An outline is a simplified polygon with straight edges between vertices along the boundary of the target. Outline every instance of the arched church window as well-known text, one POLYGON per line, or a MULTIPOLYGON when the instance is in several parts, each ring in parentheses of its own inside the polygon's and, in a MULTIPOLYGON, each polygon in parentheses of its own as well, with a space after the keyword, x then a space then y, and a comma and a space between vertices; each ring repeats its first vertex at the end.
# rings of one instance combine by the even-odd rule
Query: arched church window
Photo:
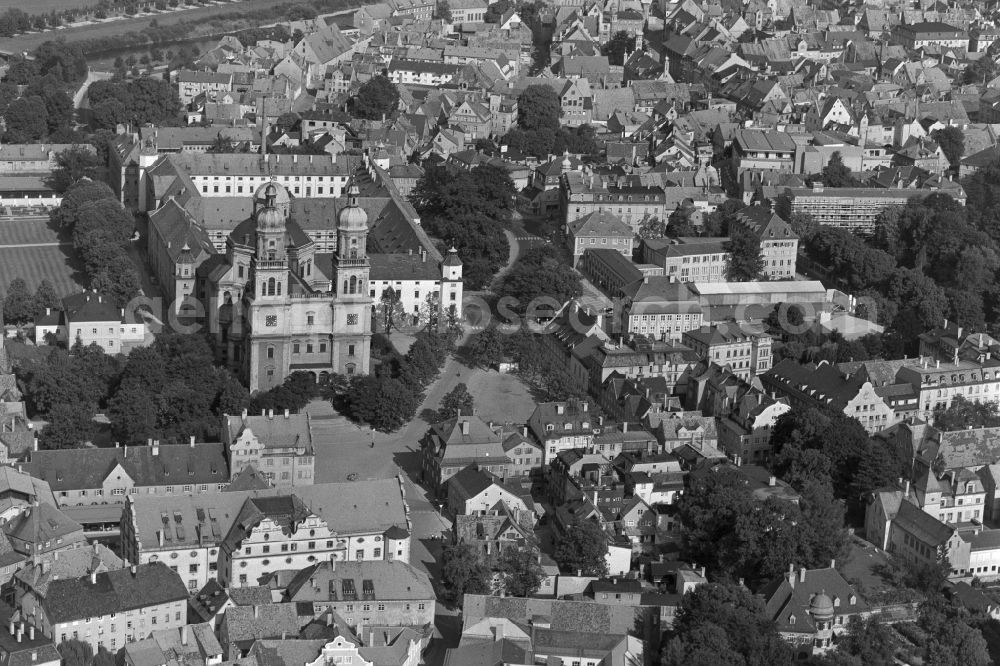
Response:
POLYGON ((266 352, 268 360, 269 359, 273 359, 274 357, 275 348, 272 346, 268 346, 266 352))
POLYGON ((277 295, 281 295, 282 293, 282 284, 283 283, 279 282, 277 284, 277 292, 276 290, 277 295))
POLYGON ((357 280, 356 276, 351 276, 350 281, 350 289, 349 294, 355 294, 357 289, 357 280))
POLYGON ((275 295, 276 287, 276 282, 274 278, 269 278, 267 282, 267 295, 275 295))
POLYGON ((346 294, 347 292, 348 294, 348 281, 345 279, 344 281, 342 293, 346 294))

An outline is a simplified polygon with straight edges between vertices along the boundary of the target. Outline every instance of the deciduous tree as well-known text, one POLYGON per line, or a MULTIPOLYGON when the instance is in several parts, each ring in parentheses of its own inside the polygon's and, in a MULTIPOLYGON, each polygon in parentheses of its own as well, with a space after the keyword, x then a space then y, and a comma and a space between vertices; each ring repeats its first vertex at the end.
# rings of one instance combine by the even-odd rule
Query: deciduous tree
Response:
POLYGON ((35 300, 23 278, 14 278, 7 287, 3 305, 3 321, 9 324, 22 325, 33 319, 35 312, 35 300))
POLYGON ((754 281, 759 279, 764 269, 764 261, 762 256, 760 242, 750 234, 740 233, 727 242, 726 248, 730 255, 726 268, 727 280, 739 282, 754 281))
POLYGON ((948 161, 951 166, 955 167, 962 158, 964 151, 964 134, 960 127, 950 125, 943 128, 933 131, 931 135, 932 139, 937 142, 948 161))
POLYGON ((559 129, 562 112, 559 97, 552 88, 546 85, 534 84, 525 88, 518 98, 518 123, 521 128, 528 131, 546 129, 554 132, 559 129))
POLYGON ((562 536, 557 540, 554 558, 562 570, 570 573, 581 572, 585 575, 600 576, 606 574, 607 568, 605 557, 608 551, 608 537, 599 523, 591 519, 581 519, 574 522, 562 536))
POLYGON ((514 547, 504 550, 498 559, 495 568, 500 573, 502 586, 508 595, 518 597, 527 597, 536 593, 540 588, 545 577, 544 572, 538 560, 538 555, 528 548, 514 547))
POLYGON ((374 120, 379 120, 384 117, 388 118, 396 111, 399 100, 399 93, 397 88, 387 76, 381 74, 371 78, 361 86, 353 101, 352 112, 356 117, 374 120))
POLYGON ((471 414, 474 407, 474 398, 469 392, 466 383, 459 383, 442 398, 441 405, 438 410, 440 420, 446 420, 454 417, 460 414, 471 414))
POLYGON ((473 546, 464 542, 452 545, 446 546, 442 554, 442 583, 444 587, 446 598, 460 606, 465 594, 484 594, 489 592, 492 574, 489 567, 473 546))

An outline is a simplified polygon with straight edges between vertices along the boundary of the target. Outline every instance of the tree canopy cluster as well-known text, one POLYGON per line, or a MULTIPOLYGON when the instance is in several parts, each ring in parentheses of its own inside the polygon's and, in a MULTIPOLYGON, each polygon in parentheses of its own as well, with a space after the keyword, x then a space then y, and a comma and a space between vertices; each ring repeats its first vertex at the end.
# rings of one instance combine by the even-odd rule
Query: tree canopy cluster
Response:
POLYGON ((360 87, 357 94, 352 101, 351 113, 356 117, 373 120, 380 120, 384 118, 391 118, 396 111, 399 101, 399 91, 393 82, 384 74, 380 74, 371 78, 360 87))
POLYGON ((122 368, 121 361, 116 357, 106 355, 101 347, 75 345, 69 350, 54 347, 44 359, 30 361, 16 367, 15 371, 23 389, 30 414, 49 422, 40 435, 40 447, 50 449, 79 447, 83 442, 91 440, 98 430, 93 418, 98 410, 106 407, 122 368))
POLYGON ((545 577, 535 550, 523 547, 510 547, 495 555, 488 556, 471 544, 465 542, 445 546, 442 556, 442 582, 446 599, 461 606, 464 594, 488 594, 496 588, 509 596, 526 597, 538 591, 545 577))
POLYGON ((557 540, 553 557, 563 572, 593 576, 607 576, 607 563, 605 557, 608 552, 608 537, 601 525, 597 520, 579 518, 557 540))
POLYGON ((422 225, 430 235, 457 249, 463 263, 463 281, 466 289, 477 290, 489 285, 493 277, 506 262, 509 255, 509 244, 503 228, 510 222, 514 204, 515 189, 509 174, 500 167, 484 164, 467 171, 446 165, 429 167, 417 182, 409 197, 421 218, 422 225))
POLYGON ((602 54, 608 57, 609 64, 615 66, 623 66, 628 57, 636 48, 636 39, 632 34, 626 31, 617 31, 601 48, 602 54))
POLYGON ((471 337, 465 349, 470 363, 485 368, 497 366, 504 358, 512 358, 517 364, 517 375, 535 391, 540 400, 553 401, 584 397, 586 393, 568 373, 563 362, 546 347, 543 335, 534 333, 524 327, 513 331, 507 326, 492 325, 471 337))
POLYGON ((12 61, 0 87, 0 112, 5 120, 4 142, 27 143, 43 140, 55 142, 73 142, 75 134, 72 128, 74 110, 70 90, 86 77, 87 63, 78 45, 51 41, 42 44, 36 51, 34 60, 19 58, 12 61), (18 85, 27 87, 19 94, 18 85))
POLYGON ((580 274, 565 262, 556 248, 548 244, 534 247, 522 255, 501 278, 495 290, 499 296, 507 296, 517 299, 518 305, 512 307, 520 313, 535 299, 541 297, 551 297, 560 305, 582 294, 582 284, 580 274))
POLYGON ((266 410, 299 412, 315 397, 319 395, 320 389, 310 373, 305 371, 295 371, 288 375, 281 384, 269 390, 259 392, 253 395, 250 401, 250 410, 256 414, 266 410))
POLYGON ((52 284, 46 279, 41 280, 34 294, 30 291, 25 281, 21 278, 14 278, 7 287, 6 294, 3 303, 3 321, 8 324, 22 325, 34 320, 39 312, 44 313, 45 308, 57 308, 60 302, 52 284))
POLYGON ((124 443, 143 443, 150 439, 157 439, 164 443, 185 443, 193 435, 200 441, 215 441, 220 433, 220 417, 224 414, 239 414, 249 406, 249 392, 228 369, 213 366, 214 356, 208 341, 202 336, 164 331, 158 334, 153 345, 132 350, 109 399, 107 413, 112 423, 112 431, 116 439, 124 443))
POLYGON ((987 323, 1000 322, 1000 291, 995 280, 1000 264, 997 243, 987 229, 978 227, 976 220, 984 219, 971 208, 965 209, 947 195, 934 193, 921 200, 910 200, 906 206, 888 208, 879 216, 875 236, 867 242, 845 230, 821 226, 803 240, 807 256, 838 278, 847 291, 863 299, 861 313, 886 327, 886 349, 914 355, 918 334, 940 323, 946 317, 971 330, 982 330, 987 323))
POLYGON ((114 130, 118 123, 132 123, 135 127, 150 123, 160 126, 178 125, 181 106, 176 88, 167 81, 147 76, 128 80, 110 80, 96 81, 89 86, 87 93, 91 108, 91 123, 93 127, 114 130))
POLYGON ((934 427, 942 431, 953 431, 974 428, 996 427, 1000 426, 1000 411, 996 402, 974 402, 961 395, 956 395, 947 409, 940 407, 934 410, 933 421, 934 427))
POLYGON ((389 432, 397 430, 413 418, 423 397, 426 386, 438 376, 440 369, 453 347, 455 339, 451 332, 441 333, 426 329, 417 335, 406 355, 400 355, 390 344, 385 344, 376 360, 376 350, 373 345, 373 368, 371 374, 352 377, 345 389, 333 397, 333 405, 352 417, 380 431, 389 432))
POLYGON ((560 99, 551 87, 539 84, 527 86, 518 99, 518 125, 507 132, 503 139, 504 143, 522 152, 543 159, 552 154, 560 155, 567 151, 576 154, 591 154, 600 152, 601 147, 596 138, 596 131, 588 125, 582 125, 576 128, 562 127, 560 121, 562 114, 560 99))
POLYGON ((744 587, 733 583, 706 583, 699 586, 682 597, 669 638, 662 649, 661 662, 664 666, 790 666, 793 662, 792 650, 778 633, 773 623, 765 615, 763 602, 744 587))
POLYGON ((683 560, 704 565, 712 579, 744 580, 752 588, 780 576, 791 562, 810 568, 824 567, 841 554, 846 545, 843 505, 834 498, 829 481, 807 480, 801 487, 799 505, 774 497, 762 500, 755 498, 737 467, 725 464, 707 468, 695 478, 677 503, 677 516, 684 528, 682 547, 683 560))
POLYGON ((140 280, 134 264, 128 253, 128 247, 135 230, 133 217, 124 209, 107 184, 82 179, 68 189, 59 208, 54 210, 51 215, 54 221, 72 232, 74 247, 83 259, 91 288, 115 301, 121 308, 140 292, 140 280))
POLYGON ((843 500, 850 515, 863 517, 866 495, 878 488, 895 483, 896 479, 909 476, 912 453, 899 446, 895 449, 885 442, 872 440, 859 421, 840 413, 814 408, 794 409, 779 417, 772 430, 771 443, 775 455, 773 469, 779 476, 801 492, 811 484, 832 488, 837 499, 843 500))

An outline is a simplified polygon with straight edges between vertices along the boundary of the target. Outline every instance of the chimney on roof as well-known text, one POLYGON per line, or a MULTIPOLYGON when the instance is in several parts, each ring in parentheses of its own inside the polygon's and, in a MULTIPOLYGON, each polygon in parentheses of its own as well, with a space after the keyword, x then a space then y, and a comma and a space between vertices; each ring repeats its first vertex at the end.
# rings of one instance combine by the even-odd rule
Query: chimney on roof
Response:
POLYGON ((18 627, 16 634, 16 640, 18 643, 22 642, 23 627, 18 627))
POLYGON ((259 608, 255 603, 253 606, 253 611, 254 617, 255 619, 259 619, 259 608))
POLYGON ((188 626, 184 624, 181 628, 181 634, 180 636, 182 645, 186 646, 188 642, 188 626))
POLYGON ((15 623, 12 615, 12 617, 9 620, 8 626, 9 632, 11 636, 15 635, 15 623))
POLYGON ((805 567, 801 567, 799 571, 799 580, 800 584, 805 582, 806 573, 806 569, 805 567))
POLYGON ((770 475, 768 483, 769 487, 775 487, 776 485, 776 476, 774 475, 770 475))
POLYGON ((97 582, 96 578, 97 574, 96 569, 92 571, 91 570, 90 576, 91 584, 95 586, 97 582))
POLYGON ((130 567, 130 572, 133 577, 136 576, 137 572, 137 566, 133 563, 130 567))
POLYGON ((51 309, 50 307, 46 307, 46 316, 50 316, 51 314, 51 309))
POLYGON ((284 409, 284 417, 285 419, 289 419, 290 417, 290 413, 288 408, 284 409))
POLYGON ((267 415, 269 419, 273 419, 274 413, 273 409, 269 409, 267 415))
MULTIPOLYGON (((29 640, 33 641, 35 638, 34 633, 35 635, 35 629, 34 625, 29 625, 28 629, 29 635, 29 640)), ((37 652, 33 651, 32 654, 32 661, 37 661, 37 652)))
POLYGON ((162 548, 164 544, 164 534, 163 530, 157 530, 156 533, 157 535, 158 545, 162 548))
POLYGON ((469 420, 465 420, 461 422, 461 430, 463 435, 468 435, 469 433, 469 420))
POLYGON ((622 432, 627 434, 628 430, 628 422, 626 419, 622 424, 622 432))
POLYGON ((526 426, 522 426, 522 430, 521 428, 523 438, 528 436, 528 427, 526 426))
POLYGON ((194 448, 195 444, 195 436, 193 435, 191 435, 189 439, 189 443, 191 448, 194 448))
POLYGON ((248 413, 247 409, 244 408, 242 411, 241 416, 244 419, 246 419, 248 415, 248 413))
POLYGON ((332 627, 334 622, 333 610, 329 610, 326 615, 326 623, 328 627, 332 627))
POLYGON ((158 456, 159 452, 159 440, 155 440, 153 441, 152 450, 152 454, 154 457, 158 456))

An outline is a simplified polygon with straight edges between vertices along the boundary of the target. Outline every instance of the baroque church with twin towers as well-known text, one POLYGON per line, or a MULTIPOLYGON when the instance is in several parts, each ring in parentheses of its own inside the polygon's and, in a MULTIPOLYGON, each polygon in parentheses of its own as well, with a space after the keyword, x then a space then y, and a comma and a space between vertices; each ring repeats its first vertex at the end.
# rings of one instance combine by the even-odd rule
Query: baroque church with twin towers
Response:
POLYGON ((442 255, 423 231, 415 212, 377 165, 369 161, 368 168, 349 182, 346 197, 310 199, 307 225, 297 220, 304 204, 277 177, 255 187, 247 217, 231 226, 222 249, 213 244, 205 222, 197 220, 186 198, 168 194, 149 215, 148 259, 165 295, 179 312, 195 298, 202 304, 218 352, 253 392, 277 387, 293 371, 307 371, 322 383, 333 373, 351 375, 369 373, 374 314, 385 288, 395 289, 402 307, 402 316, 417 324, 435 309, 442 316, 462 316, 462 264, 453 248, 442 255), (360 185, 367 188, 372 196, 362 197, 360 185))

